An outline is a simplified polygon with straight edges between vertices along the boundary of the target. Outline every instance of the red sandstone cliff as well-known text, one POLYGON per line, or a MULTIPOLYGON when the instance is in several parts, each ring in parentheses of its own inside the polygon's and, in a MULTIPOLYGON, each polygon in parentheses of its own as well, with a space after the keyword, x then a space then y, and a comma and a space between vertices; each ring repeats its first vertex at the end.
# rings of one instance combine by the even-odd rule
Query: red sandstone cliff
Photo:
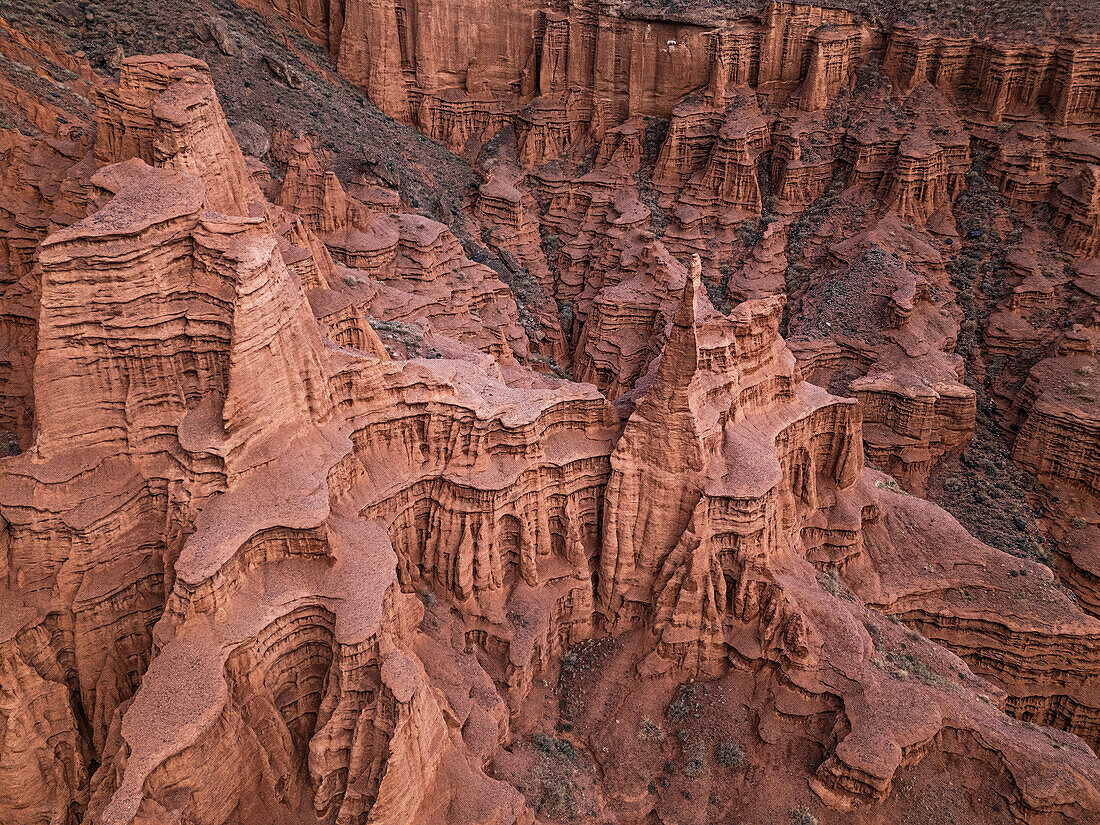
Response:
POLYGON ((584 2, 540 8, 398 3, 273 4, 274 11, 334 52, 337 68, 385 111, 478 160, 483 181, 449 225, 416 213, 411 198, 369 175, 341 180, 317 136, 277 134, 279 179, 238 147, 203 61, 180 55, 126 58, 111 82, 46 43, 4 28, 5 59, 73 76, 65 110, 42 102, 24 75, 0 64, 0 94, 21 128, 1 131, 0 424, 22 452, 0 461, 0 821, 18 823, 520 823, 567 818, 624 823, 786 819, 803 810, 824 822, 900 820, 937 806, 970 822, 1100 822, 1098 569, 1095 261, 1096 45, 1084 38, 1036 46, 879 27, 847 10, 776 4, 736 19, 653 20, 584 2), (890 471, 910 492, 938 491, 977 427, 986 439, 999 416, 1017 466, 1035 475, 1031 496, 1070 597, 1047 567, 993 548, 865 462, 890 471), (969 229, 975 146, 1006 203, 993 228, 969 229), (1033 357, 1018 383, 994 361, 1033 357), (1050 220, 1013 213, 1046 203, 1050 220), (471 231, 503 262, 490 268, 471 231))

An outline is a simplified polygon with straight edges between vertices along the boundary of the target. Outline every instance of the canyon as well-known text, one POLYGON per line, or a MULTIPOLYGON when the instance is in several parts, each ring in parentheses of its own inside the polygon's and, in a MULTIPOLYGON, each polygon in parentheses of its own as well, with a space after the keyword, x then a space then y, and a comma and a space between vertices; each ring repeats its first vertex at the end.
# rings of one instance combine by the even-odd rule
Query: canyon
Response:
POLYGON ((1088 2, 761 3, 702 0, 264 0, 0 2, 0 821, 4 825, 449 825, 787 823, 1100 823, 1100 10, 1088 2))

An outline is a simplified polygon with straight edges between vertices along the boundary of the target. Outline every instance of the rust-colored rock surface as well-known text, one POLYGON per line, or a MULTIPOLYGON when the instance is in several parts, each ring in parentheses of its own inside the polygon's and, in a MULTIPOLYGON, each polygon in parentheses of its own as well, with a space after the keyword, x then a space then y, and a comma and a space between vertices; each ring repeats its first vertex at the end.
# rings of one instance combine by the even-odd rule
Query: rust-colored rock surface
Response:
MULTIPOLYGON (((905 259, 910 272, 890 286, 889 307, 863 314, 860 335, 826 329, 793 329, 813 380, 859 396, 864 404, 868 457, 915 492, 923 491, 934 468, 970 441, 976 404, 953 352, 958 331, 941 314, 957 317, 944 265, 958 249, 952 203, 965 184, 973 140, 993 156, 989 171, 1013 204, 1049 203, 1065 249, 1076 256, 1096 255, 1095 128, 1100 117, 1089 86, 1098 56, 1095 17, 1082 7, 1064 8, 1040 24, 1040 43, 1029 42, 1007 14, 980 21, 958 8, 942 15, 902 14, 890 28, 852 10, 781 4, 729 8, 699 2, 674 5, 570 2, 549 10, 528 2, 491 10, 477 5, 368 3, 277 6, 288 22, 338 54, 338 68, 387 113, 460 151, 476 154, 503 126, 514 141, 514 158, 535 173, 524 177, 547 208, 543 225, 561 240, 550 259, 567 285, 553 296, 567 307, 578 377, 594 381, 614 398, 637 379, 636 357, 627 357, 624 383, 613 347, 590 341, 625 319, 609 319, 607 306, 628 296, 597 302, 592 288, 608 279, 599 269, 578 292, 578 269, 596 256, 592 243, 653 221, 673 255, 701 254, 709 278, 733 301, 783 292, 783 271, 824 283, 841 276, 852 286, 861 275, 848 269, 871 243, 905 259), (830 228, 848 248, 804 242, 805 216, 790 218, 825 195, 858 190, 875 196, 856 228, 846 214, 815 228, 819 237, 830 228), (561 174, 585 153, 598 145, 594 170, 571 180, 561 174), (656 157, 645 157, 653 118, 671 120, 656 157), (914 235, 900 240, 898 224, 875 230, 885 211, 914 235), (755 240, 750 255, 738 248, 738 234, 755 240), (749 218, 770 227, 737 232, 749 218), (590 315, 596 327, 582 340, 590 315)), ((531 198, 498 177, 478 198, 483 215, 531 198)), ((652 338, 652 310, 632 309, 632 338, 652 338)), ((1031 342, 1022 325, 1004 317, 993 324, 990 334, 1031 342)), ((790 292, 801 319, 806 299, 796 282, 790 292)), ((531 271, 545 285, 544 263, 537 261, 531 271)))
POLYGON ((57 3, 0 9, 0 818, 2 825, 448 825, 965 822, 1040 825, 1100 822, 1100 48, 1095 5, 900 8, 884 3, 446 2, 401 0, 57 3))

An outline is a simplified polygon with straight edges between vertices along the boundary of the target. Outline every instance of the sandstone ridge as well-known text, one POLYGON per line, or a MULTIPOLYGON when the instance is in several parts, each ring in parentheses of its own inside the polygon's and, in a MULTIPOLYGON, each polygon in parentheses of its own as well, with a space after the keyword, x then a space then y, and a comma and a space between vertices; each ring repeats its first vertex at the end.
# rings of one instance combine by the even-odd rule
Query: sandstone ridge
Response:
MULTIPOLYGON (((19 127, 0 129, 0 424, 12 447, 0 462, 0 820, 7 825, 299 825, 522 825, 566 820, 645 825, 735 821, 899 822, 926 815, 993 823, 1100 823, 1100 410, 1097 406, 1098 45, 1054 32, 1037 44, 880 26, 847 9, 773 3, 720 19, 702 10, 657 18, 627 4, 307 3, 252 1, 330 49, 337 69, 384 112, 464 155, 479 178, 458 214, 424 208, 369 163, 341 176, 323 136, 285 129, 256 136, 226 119, 211 64, 179 53, 123 57, 109 80, 74 55, 7 25, 0 32, 0 98, 19 127), (968 492, 956 466, 1020 473, 1021 541, 1040 536, 1045 552, 1007 552, 927 499, 968 492), (52 98, 27 77, 70 79, 52 98)), ((214 21, 204 31, 229 60, 235 34, 214 21)))

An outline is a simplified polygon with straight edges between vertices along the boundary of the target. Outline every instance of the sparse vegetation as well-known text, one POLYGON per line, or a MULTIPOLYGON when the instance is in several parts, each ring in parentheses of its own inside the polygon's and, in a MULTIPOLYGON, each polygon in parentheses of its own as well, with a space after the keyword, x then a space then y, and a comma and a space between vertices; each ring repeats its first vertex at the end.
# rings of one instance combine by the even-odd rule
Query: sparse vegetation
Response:
POLYGON ((1086 385, 1080 382, 1072 382, 1067 385, 1067 389, 1072 396, 1077 399, 1090 404, 1095 402, 1096 398, 1086 385))
POLYGON ((744 222, 738 230, 739 236, 743 244, 749 248, 754 247, 762 238, 767 224, 760 218, 753 218, 744 222))
POLYGON ((576 752, 571 742, 542 733, 536 733, 532 738, 535 747, 543 754, 557 758, 576 762, 577 756, 576 752))
POLYGON ((574 306, 572 302, 566 301, 558 301, 559 322, 563 332, 567 338, 571 336, 575 315, 574 306))
POLYGON ((693 743, 693 749, 689 752, 685 754, 686 760, 683 769, 684 775, 690 778, 694 778, 706 772, 707 768, 705 758, 702 751, 700 743, 693 743))
POLYGON ((882 656, 878 656, 872 659, 872 663, 881 669, 885 670, 898 679, 905 679, 912 675, 929 684, 938 686, 944 684, 945 680, 916 655, 908 652, 889 652, 882 656))
POLYGON ((541 779, 541 792, 536 805, 539 814, 552 817, 567 817, 572 818, 576 816, 577 810, 575 795, 576 786, 571 780, 561 777, 552 776, 541 779))
POLYGON ((560 245, 560 238, 558 234, 544 227, 541 231, 541 241, 543 249, 547 256, 550 257, 555 253, 560 245))
POLYGON ((704 278, 703 283, 712 305, 720 312, 727 316, 733 307, 725 288, 722 284, 704 278))
POLYGON ((409 358, 425 357, 430 358, 439 358, 441 354, 431 347, 425 348, 423 339, 424 333, 420 326, 399 321, 387 321, 368 316, 368 322, 383 342, 389 348, 396 344, 401 346, 409 358))
POLYGON ((1035 520, 1042 512, 1027 505, 1030 493, 1036 488, 1036 480, 1015 463, 1010 452, 1011 436, 997 419, 996 396, 1016 392, 1041 353, 1033 350, 1011 359, 985 353, 979 336, 1001 297, 1012 289, 1007 279, 1012 273, 1005 256, 1023 239, 1018 228, 1001 235, 994 224, 999 217, 1013 217, 1002 195, 984 175, 988 157, 977 153, 966 177, 966 187, 954 203, 962 246, 948 263, 948 271, 963 315, 956 350, 966 361, 965 383, 977 394, 974 439, 958 458, 943 464, 943 475, 930 485, 930 497, 957 518, 967 530, 989 545, 1009 553, 1051 565, 1054 561, 1035 520))
POLYGON ((661 726, 649 717, 645 717, 641 721, 637 735, 639 740, 645 742, 660 742, 666 740, 666 734, 661 726))
POLYGON ((818 820, 809 808, 804 804, 800 804, 798 807, 790 811, 789 818, 790 825, 818 825, 818 820))
POLYGON ((683 721, 690 716, 698 717, 703 705, 696 700, 694 686, 689 684, 681 687, 676 697, 669 705, 666 710, 666 714, 669 720, 675 722, 683 721))
POLYGON ((893 477, 886 477, 888 478, 878 480, 875 482, 875 486, 880 489, 884 489, 902 495, 909 495, 898 483, 893 477))
POLYGON ((845 595, 844 587, 836 572, 832 570, 828 570, 819 577, 823 587, 832 595, 839 597, 845 595))
POLYGON ((684 760, 682 767, 682 773, 689 778, 695 778, 707 771, 706 752, 706 747, 697 733, 689 729, 685 728, 677 731, 677 737, 681 744, 681 749, 684 760))
POLYGON ((744 753, 740 745, 734 741, 727 741, 720 744, 716 751, 716 760, 718 764, 724 767, 732 769, 740 767, 744 760, 744 753))
POLYGON ((635 179, 638 188, 639 198, 650 211, 650 226, 657 237, 661 237, 664 233, 668 218, 659 204, 656 190, 652 186, 652 174, 669 129, 670 121, 662 118, 651 118, 647 120, 643 144, 643 153, 635 179))

